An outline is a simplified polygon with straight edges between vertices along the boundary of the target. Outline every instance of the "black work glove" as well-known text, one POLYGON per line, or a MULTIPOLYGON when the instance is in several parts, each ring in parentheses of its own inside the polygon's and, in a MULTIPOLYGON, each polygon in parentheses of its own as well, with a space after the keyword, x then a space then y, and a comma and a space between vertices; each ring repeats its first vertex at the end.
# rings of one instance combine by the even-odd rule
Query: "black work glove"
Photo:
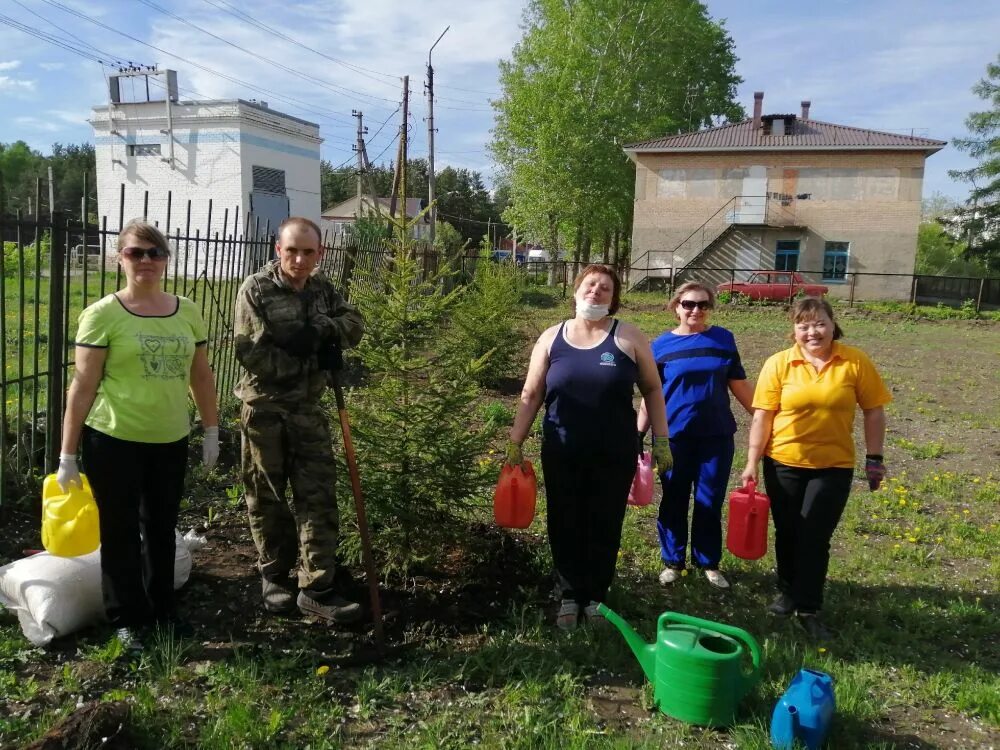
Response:
POLYGON ((318 369, 334 372, 342 370, 344 366, 343 354, 340 345, 333 341, 322 343, 317 353, 318 369))
POLYGON ((637 451, 639 456, 642 456, 644 452, 644 446, 645 432, 637 431, 637 451))
POLYGON ((307 323, 287 339, 283 346, 284 349, 294 356, 301 358, 307 358, 315 352, 319 338, 319 331, 311 325, 307 323))
POLYGON ((886 475, 886 469, 882 455, 874 454, 868 454, 866 457, 865 469, 866 477, 868 481, 870 490, 874 492, 879 488, 886 475))

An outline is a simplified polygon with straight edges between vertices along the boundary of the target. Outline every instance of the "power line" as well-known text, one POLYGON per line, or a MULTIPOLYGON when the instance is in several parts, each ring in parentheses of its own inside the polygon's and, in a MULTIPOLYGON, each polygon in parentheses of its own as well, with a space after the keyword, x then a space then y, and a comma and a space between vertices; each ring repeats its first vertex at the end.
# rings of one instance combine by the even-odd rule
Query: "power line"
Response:
MULTIPOLYGON (((108 60, 119 66, 125 65, 121 61, 117 60, 117 56, 100 49, 60 26, 51 20, 43 16, 19 0, 12 1, 27 12, 39 19, 45 22, 60 32, 75 40, 85 47, 89 47, 95 53, 108 60)), ((79 48, 73 50, 69 50, 80 52, 79 48)))
POLYGON ((382 84, 395 87, 400 76, 381 72, 362 67, 330 56, 303 43, 261 22, 240 10, 224 0, 203 0, 207 3, 218 9, 229 13, 261 30, 266 31, 284 40, 316 54, 324 58, 382 84), (393 81, 384 81, 365 74, 368 73, 389 78, 393 81))
POLYGON ((370 164, 376 163, 386 152, 399 138, 399 134, 398 132, 378 156, 376 156, 374 160, 370 160, 370 164))
POLYGON ((268 94, 270 97, 296 105, 302 110, 308 112, 321 112, 337 119, 347 121, 346 116, 333 111, 315 108, 302 101, 250 83, 218 71, 146 42, 101 22, 83 13, 54 0, 41 0, 44 2, 65 12, 94 24, 121 36, 192 66, 241 86, 268 94))
POLYGON ((379 102, 392 102, 393 100, 371 95, 332 83, 295 69, 245 48, 225 38, 203 28, 184 18, 173 13, 150 0, 138 0, 143 4, 171 18, 259 60, 267 63, 284 71, 321 86, 342 95, 347 95, 351 98, 364 97, 358 101, 367 99, 379 102), (350 97, 351 93, 355 97, 350 97))
MULTIPOLYGON (((351 63, 341 59, 330 56, 323 52, 307 45, 260 21, 237 8, 225 0, 203 0, 204 2, 217 9, 228 13, 260 30, 265 31, 299 47, 344 67, 364 77, 381 84, 394 87, 398 85, 398 81, 401 76, 378 71, 351 63), (393 79, 390 81, 382 80, 373 76, 380 76, 393 79)), ((499 96, 499 92, 491 92, 447 86, 442 87, 472 93, 481 93, 493 96, 499 96)), ((442 99, 446 101, 456 101, 464 103, 479 103, 458 99, 442 99)))
MULTIPOLYGON (((188 94, 203 100, 210 100, 213 98, 201 92, 185 87, 177 85, 178 92, 188 94)), ((341 128, 346 126, 341 123, 321 118, 315 118, 318 124, 325 124, 331 127, 336 127, 341 128)), ((150 78, 151 84, 166 91, 168 86, 157 78, 150 78)), ((323 136, 325 140, 340 140, 344 142, 354 142, 339 136, 329 135, 323 136)))
POLYGON ((7 16, 0 14, 0 22, 10 27, 23 32, 41 40, 49 43, 86 59, 103 64, 110 64, 93 54, 80 49, 69 42, 54 35, 35 29, 7 16))

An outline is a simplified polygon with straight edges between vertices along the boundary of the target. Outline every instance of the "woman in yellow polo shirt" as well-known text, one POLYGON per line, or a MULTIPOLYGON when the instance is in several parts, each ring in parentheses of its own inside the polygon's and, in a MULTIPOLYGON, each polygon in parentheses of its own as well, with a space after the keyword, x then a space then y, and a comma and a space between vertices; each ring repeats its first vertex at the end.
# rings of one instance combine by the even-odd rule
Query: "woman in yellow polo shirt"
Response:
POLYGON ((121 229, 118 242, 118 259, 127 281, 125 288, 93 303, 81 313, 75 341, 75 375, 68 392, 57 480, 64 489, 80 480, 75 453, 82 441, 84 465, 100 512, 102 588, 106 613, 124 647, 133 652, 143 648, 135 629, 154 623, 177 625, 173 596, 176 521, 183 490, 190 427, 188 395, 191 391, 205 429, 202 458, 209 469, 219 456, 218 419, 214 380, 206 351, 206 326, 193 301, 168 293, 160 288, 171 252, 167 240, 156 227, 136 219, 121 229))
POLYGON ((870 489, 876 489, 886 474, 882 457, 886 425, 884 407, 892 398, 867 354, 837 341, 843 336, 827 300, 809 297, 798 300, 791 308, 793 346, 768 358, 761 371, 753 398, 754 415, 750 430, 748 460, 741 479, 757 481, 758 463, 763 457, 763 475, 774 521, 778 595, 768 609, 779 616, 795 613, 808 635, 821 640, 831 634, 819 618, 829 560, 830 542, 850 494, 855 462, 853 423, 857 405, 862 409, 867 454, 865 468, 870 489))

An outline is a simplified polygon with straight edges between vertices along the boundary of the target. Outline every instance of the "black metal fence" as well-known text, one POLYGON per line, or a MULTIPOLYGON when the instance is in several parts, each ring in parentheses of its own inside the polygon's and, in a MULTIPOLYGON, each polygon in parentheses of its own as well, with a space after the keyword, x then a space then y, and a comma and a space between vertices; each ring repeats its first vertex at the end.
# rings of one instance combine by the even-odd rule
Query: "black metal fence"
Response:
MULTIPOLYGON (((73 338, 80 312, 91 303, 123 287, 124 279, 117 258, 117 241, 125 216, 111 229, 105 216, 99 225, 87 225, 69 218, 0 216, 3 255, 0 270, 0 400, 0 491, 4 494, 22 478, 52 471, 58 460, 66 387, 73 363, 73 338)), ((233 319, 237 290, 244 279, 274 257, 273 227, 227 209, 212 232, 187 227, 165 232, 173 251, 163 280, 163 290, 190 298, 199 307, 208 329, 208 349, 220 403, 236 399, 232 392, 239 374, 233 344, 233 319)), ((347 290, 356 269, 363 268, 377 273, 388 256, 383 242, 351 243, 329 235, 323 239, 333 246, 324 256, 321 268, 347 290)))
MULTIPOLYGON (((66 384, 73 365, 72 341, 79 313, 89 304, 121 288, 124 283, 116 252, 117 237, 127 217, 120 215, 112 228, 105 216, 97 226, 64 217, 0 216, 3 255, 0 270, 0 399, 0 492, 6 493, 22 478, 52 471, 57 462, 66 384)), ((274 227, 227 208, 213 226, 211 202, 207 230, 191 227, 189 203, 183 227, 170 228, 170 194, 163 222, 147 217, 164 229, 173 250, 163 282, 165 290, 188 297, 198 304, 208 327, 210 361, 214 371, 220 404, 234 399, 232 392, 239 374, 233 346, 233 318, 237 291, 244 278, 274 257, 274 227)), ((961 279, 924 276, 847 274, 836 292, 852 301, 863 280, 900 287, 897 298, 924 304, 966 305, 971 299, 976 310, 1000 308, 1000 279, 961 279)), ((373 284, 391 256, 388 244, 378 239, 361 241, 349 234, 333 236, 327 233, 322 240, 327 249, 320 267, 347 293, 360 284, 373 284)), ((456 257, 443 256, 416 242, 413 247, 427 275, 446 267, 455 272, 457 284, 473 278, 477 264, 491 261, 474 252, 456 257)), ((652 279, 668 290, 681 279, 694 278, 715 283, 745 278, 746 269, 690 269, 671 276, 668 269, 621 268, 623 278, 649 276, 651 270, 667 272, 652 279)), ((560 286, 566 297, 583 261, 527 262, 524 275, 533 283, 560 286)))

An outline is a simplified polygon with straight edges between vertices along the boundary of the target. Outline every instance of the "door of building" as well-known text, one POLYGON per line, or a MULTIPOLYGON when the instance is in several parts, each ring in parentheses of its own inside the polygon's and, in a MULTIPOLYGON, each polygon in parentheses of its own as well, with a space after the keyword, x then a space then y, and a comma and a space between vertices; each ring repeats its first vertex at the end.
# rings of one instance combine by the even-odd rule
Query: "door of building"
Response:
POLYGON ((759 165, 749 167, 746 175, 743 179, 742 191, 738 203, 735 223, 742 224, 764 224, 766 204, 767 180, 766 166, 759 165))

